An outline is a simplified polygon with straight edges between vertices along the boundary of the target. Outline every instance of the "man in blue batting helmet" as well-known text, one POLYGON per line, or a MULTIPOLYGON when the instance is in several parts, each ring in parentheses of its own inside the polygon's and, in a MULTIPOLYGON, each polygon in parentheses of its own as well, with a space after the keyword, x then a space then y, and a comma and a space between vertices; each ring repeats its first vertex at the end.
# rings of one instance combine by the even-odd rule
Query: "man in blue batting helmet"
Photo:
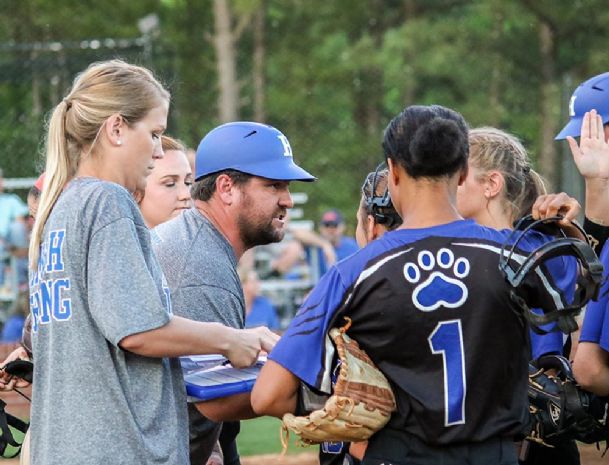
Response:
MULTIPOLYGON (((154 249, 168 282, 174 314, 205 322, 216 322, 236 328, 244 327, 245 304, 236 266, 243 253, 254 246, 280 241, 284 237, 287 221, 287 210, 293 206, 288 184, 292 181, 315 181, 314 177, 294 163, 288 138, 272 126, 251 122, 231 122, 213 129, 200 141, 195 160, 195 182, 191 189, 194 207, 175 218, 156 227, 154 249)), ((191 464, 206 463, 218 436, 221 424, 208 420, 204 415, 218 419, 224 418, 222 412, 204 410, 214 403, 189 403, 191 464)), ((239 422, 228 422, 222 426, 222 439, 225 463, 239 464, 235 440, 239 430, 239 422)), ((249 400, 242 405, 235 400, 230 406, 233 412, 250 410, 249 400)))

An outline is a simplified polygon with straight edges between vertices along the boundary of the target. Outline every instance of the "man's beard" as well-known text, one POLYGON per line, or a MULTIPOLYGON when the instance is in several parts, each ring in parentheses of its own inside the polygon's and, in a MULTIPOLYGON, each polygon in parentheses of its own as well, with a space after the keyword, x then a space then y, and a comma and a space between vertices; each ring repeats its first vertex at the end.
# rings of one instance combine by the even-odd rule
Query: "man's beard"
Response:
POLYGON ((280 242, 284 237, 285 231, 277 229, 272 226, 272 218, 269 222, 264 222, 261 220, 256 221, 256 218, 247 217, 247 214, 241 214, 238 219, 237 226, 238 224, 240 238, 246 249, 248 249, 258 245, 263 245, 276 242, 280 242))

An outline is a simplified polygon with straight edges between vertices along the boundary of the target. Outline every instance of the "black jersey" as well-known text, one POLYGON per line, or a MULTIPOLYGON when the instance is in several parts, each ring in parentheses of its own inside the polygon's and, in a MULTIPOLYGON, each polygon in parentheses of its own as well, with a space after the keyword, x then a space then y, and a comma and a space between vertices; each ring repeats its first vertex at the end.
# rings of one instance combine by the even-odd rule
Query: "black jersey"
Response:
MULTIPOLYGON (((500 248, 510 231, 497 231, 482 227, 468 219, 449 224, 418 230, 399 230, 388 233, 351 257, 338 263, 314 289, 269 357, 283 366, 305 382, 320 390, 330 392, 334 348, 327 335, 330 327, 343 325, 343 315, 353 319, 348 334, 354 338, 389 379, 395 392, 398 409, 387 426, 413 434, 432 446, 465 442, 476 442, 499 436, 514 436, 521 433, 527 417, 527 369, 528 365, 527 328, 521 315, 509 297, 510 288, 498 268, 500 248)), ((541 270, 526 283, 530 295, 529 305, 559 310, 569 299, 562 290, 574 286, 576 272, 575 260, 558 258, 551 260, 550 269, 541 270)), ((528 252, 549 239, 533 231, 522 243, 523 252, 528 252)), ((515 254, 514 260, 522 260, 523 255, 515 254)))

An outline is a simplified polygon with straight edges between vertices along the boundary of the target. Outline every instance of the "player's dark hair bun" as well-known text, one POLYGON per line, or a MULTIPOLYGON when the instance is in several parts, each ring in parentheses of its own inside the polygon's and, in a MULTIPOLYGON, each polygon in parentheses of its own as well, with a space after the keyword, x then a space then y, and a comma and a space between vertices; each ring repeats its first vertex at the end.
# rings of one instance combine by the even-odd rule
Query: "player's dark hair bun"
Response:
POLYGON ((411 177, 436 177, 452 175, 458 170, 466 166, 469 148, 468 143, 468 128, 466 122, 460 114, 450 109, 437 105, 432 106, 410 106, 392 120, 385 132, 383 147, 386 156, 401 164, 411 177))
POLYGON ((447 165, 453 166, 455 161, 460 162, 463 156, 462 149, 464 140, 467 136, 461 133, 457 125, 454 121, 443 118, 435 118, 421 126, 415 131, 414 136, 410 142, 409 146, 413 168, 426 172, 427 176, 441 175, 445 174, 444 170, 447 165))

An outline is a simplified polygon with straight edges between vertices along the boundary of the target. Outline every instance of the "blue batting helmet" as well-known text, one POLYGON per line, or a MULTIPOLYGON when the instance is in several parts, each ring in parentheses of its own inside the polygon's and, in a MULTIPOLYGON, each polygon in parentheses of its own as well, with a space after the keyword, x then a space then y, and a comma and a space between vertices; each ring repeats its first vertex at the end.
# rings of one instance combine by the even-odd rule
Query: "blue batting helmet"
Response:
POLYGON ((231 122, 217 127, 208 133, 201 141, 196 152, 195 169, 195 180, 217 172, 229 169, 237 170, 245 173, 270 179, 293 181, 315 181, 315 177, 294 163, 290 144, 287 138, 277 129, 268 125, 252 122, 231 122))
POLYGON ((582 121, 585 113, 594 109, 602 118, 604 124, 609 123, 609 71, 591 78, 579 85, 572 95, 569 104, 569 113, 571 118, 568 123, 555 138, 557 140, 565 139, 567 136, 576 137, 580 136, 582 121))

